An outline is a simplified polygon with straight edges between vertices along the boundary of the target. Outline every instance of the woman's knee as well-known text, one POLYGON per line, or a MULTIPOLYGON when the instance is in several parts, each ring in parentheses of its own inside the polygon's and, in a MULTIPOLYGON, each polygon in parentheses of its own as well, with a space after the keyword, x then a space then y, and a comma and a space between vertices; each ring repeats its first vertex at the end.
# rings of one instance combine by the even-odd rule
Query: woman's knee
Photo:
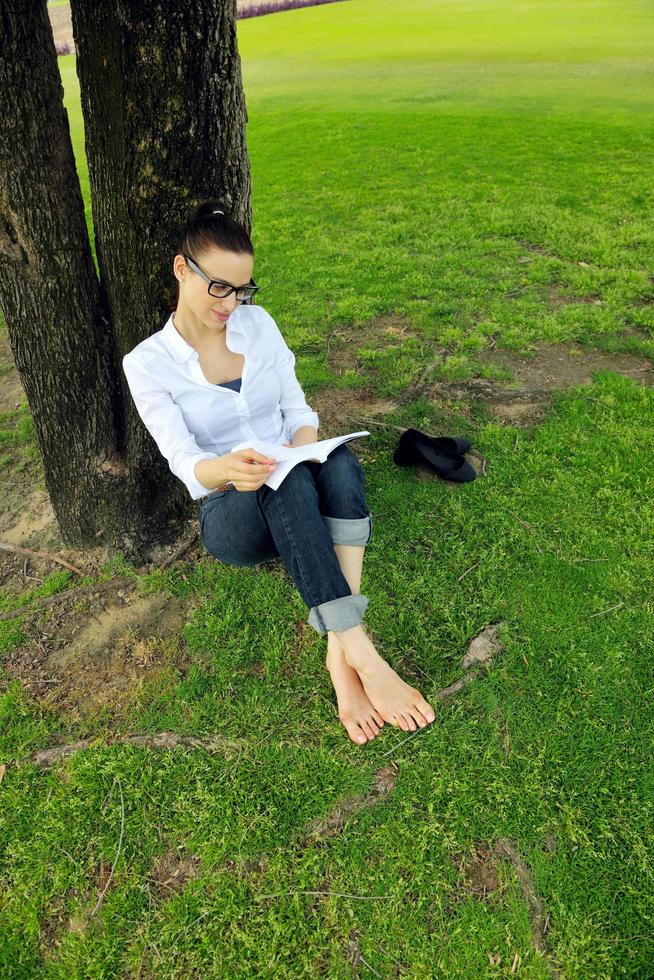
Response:
POLYGON ((278 557, 277 553, 260 556, 253 558, 249 557, 244 561, 239 555, 239 561, 232 557, 222 554, 216 554, 208 549, 205 544, 205 548, 214 559, 224 564, 234 567, 253 567, 264 563, 278 557))
POLYGON ((329 454, 325 462, 303 461, 291 469, 276 492, 284 488, 288 489, 298 483, 308 483, 328 474, 336 480, 345 480, 350 476, 357 478, 364 478, 364 471, 362 465, 346 444, 342 444, 329 454))
POLYGON ((200 534, 203 545, 209 554, 217 560, 230 565, 245 567, 259 564, 278 555, 274 541, 264 519, 259 515, 256 500, 256 494, 248 494, 246 499, 232 498, 229 502, 223 497, 210 502, 200 510, 200 534), (233 510, 235 502, 239 505, 233 510))
POLYGON ((238 567, 250 567, 261 564, 274 558, 278 557, 279 553, 275 548, 254 550, 239 550, 238 552, 227 549, 218 542, 207 541, 203 536, 202 542, 205 549, 214 559, 228 565, 238 567))
POLYGON ((326 462, 323 466, 328 464, 328 469, 332 470, 335 474, 345 477, 350 474, 360 477, 364 477, 364 471, 362 465, 357 457, 347 444, 342 444, 329 455, 326 462))
POLYGON ((316 477, 316 469, 320 469, 323 464, 312 461, 302 461, 292 468, 276 490, 272 490, 264 485, 261 490, 266 492, 268 496, 273 495, 288 496, 292 495, 299 496, 302 500, 307 499, 307 492, 315 491, 316 477))

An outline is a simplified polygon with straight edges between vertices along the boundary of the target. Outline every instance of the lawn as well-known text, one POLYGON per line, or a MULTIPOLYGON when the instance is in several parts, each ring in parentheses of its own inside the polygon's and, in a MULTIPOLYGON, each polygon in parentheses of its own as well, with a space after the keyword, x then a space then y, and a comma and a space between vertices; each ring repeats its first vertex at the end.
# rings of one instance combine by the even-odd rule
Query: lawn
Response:
MULTIPOLYGON (((591 385, 558 389, 537 425, 513 425, 478 397, 442 400, 412 387, 504 378, 484 357, 490 346, 517 354, 563 346, 654 359, 652 43, 654 14, 645 2, 414 2, 347 0, 237 22, 248 111, 258 298, 288 338, 310 404, 345 404, 358 389, 395 404, 356 448, 364 465, 373 529, 360 588, 371 600, 364 620, 382 655, 438 707, 436 723, 409 736, 389 726, 362 749, 346 739, 324 663, 325 642, 306 625, 307 610, 282 567, 229 568, 203 554, 142 575, 116 554, 102 572, 137 580, 134 595, 183 609, 181 627, 164 642, 124 641, 144 666, 123 688, 93 694, 93 711, 64 675, 49 691, 26 684, 10 665, 40 656, 35 635, 53 631, 54 613, 2 620, 3 682, 0 697, 0 759, 8 764, 0 787, 1 975, 15 977, 381 976, 573 978, 652 977, 654 957, 652 719, 654 389, 612 370, 597 371, 591 385), (468 436, 486 463, 475 482, 458 486, 391 463, 400 427, 468 436), (490 624, 500 624, 501 651, 463 690, 441 700, 435 695, 462 675, 461 661, 472 639, 490 624), (85 747, 46 766, 31 761, 41 749, 84 739, 85 747), (176 732, 178 745, 139 744, 131 736, 176 732), (335 372, 333 350, 340 342, 357 355, 335 372), (376 331, 379 323, 409 325, 406 334, 376 331)), ((36 444, 28 406, 1 415, 3 479, 39 479, 36 444)), ((89 225, 91 221, 74 55, 59 59, 89 225)), ((75 576, 59 569, 29 594, 1 589, 4 614, 32 599, 80 585, 75 576)), ((75 610, 82 625, 89 612, 81 600, 75 610)))

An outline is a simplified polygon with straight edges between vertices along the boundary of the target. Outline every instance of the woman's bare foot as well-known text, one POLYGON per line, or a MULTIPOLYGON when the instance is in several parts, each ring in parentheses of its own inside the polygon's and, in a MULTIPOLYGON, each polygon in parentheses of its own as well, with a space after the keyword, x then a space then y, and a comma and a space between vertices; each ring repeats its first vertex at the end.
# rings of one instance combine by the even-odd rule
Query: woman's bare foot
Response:
POLYGON ((358 674, 346 661, 343 650, 336 635, 329 631, 328 636, 328 649, 326 662, 336 693, 339 712, 339 718, 345 727, 351 740, 362 745, 377 735, 384 722, 367 697, 358 674))
POLYGON ((420 692, 403 681, 399 676, 378 653, 361 624, 348 630, 336 634, 343 650, 346 663, 355 670, 372 705, 383 719, 405 731, 415 731, 419 725, 422 729, 434 720, 435 715, 431 706, 423 697, 420 692))

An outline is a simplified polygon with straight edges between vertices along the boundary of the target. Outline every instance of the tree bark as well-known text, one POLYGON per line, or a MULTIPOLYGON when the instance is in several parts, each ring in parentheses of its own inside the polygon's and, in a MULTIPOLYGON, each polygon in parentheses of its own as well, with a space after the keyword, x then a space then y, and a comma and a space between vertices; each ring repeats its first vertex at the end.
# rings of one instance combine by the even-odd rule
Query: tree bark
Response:
POLYGON ((108 330, 90 246, 78 176, 75 165, 52 32, 44 0, 6 0, 0 6, 0 86, 4 103, 0 119, 0 300, 17 369, 28 400, 43 461, 46 484, 64 541, 70 546, 94 545, 106 519, 103 509, 120 513, 112 497, 116 476, 103 477, 103 460, 114 455, 120 410, 112 374, 112 337, 108 330))
POLYGON ((237 46, 235 0, 74 0, 71 5, 81 96, 99 283, 93 263, 45 1, 5 0, 0 7, 0 77, 5 102, 0 127, 0 298, 17 366, 35 422, 50 496, 65 544, 84 548, 104 542, 140 562, 149 559, 152 544, 173 539, 181 519, 197 515, 197 505, 169 468, 135 410, 122 370, 122 356, 166 321, 165 290, 172 282, 172 264, 177 235, 192 207, 207 197, 221 197, 249 231, 251 227, 250 175, 245 136, 247 118, 237 46))
MULTIPOLYGON (((220 197, 249 231, 251 227, 250 172, 246 146, 246 112, 236 34, 236 0, 73 0, 71 7, 84 122, 96 248, 101 281, 112 317, 116 356, 113 367, 123 395, 124 419, 120 449, 130 493, 125 510, 131 533, 160 524, 163 516, 197 515, 198 508, 181 482, 173 476, 135 409, 122 371, 121 356, 149 335, 162 328, 168 316, 165 291, 173 282, 172 267, 177 237, 192 207, 208 197, 220 197)), ((153 531, 145 530, 146 541, 153 537, 153 531)))

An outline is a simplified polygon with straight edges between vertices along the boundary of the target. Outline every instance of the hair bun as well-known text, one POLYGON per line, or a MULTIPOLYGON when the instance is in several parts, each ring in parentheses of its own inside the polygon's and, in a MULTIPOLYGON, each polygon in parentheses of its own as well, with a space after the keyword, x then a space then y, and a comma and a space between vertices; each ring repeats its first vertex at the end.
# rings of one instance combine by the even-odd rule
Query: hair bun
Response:
POLYGON ((218 215, 227 217, 231 217, 229 209, 222 200, 210 200, 204 202, 197 207, 190 217, 190 221, 201 221, 207 218, 213 218, 218 215))

